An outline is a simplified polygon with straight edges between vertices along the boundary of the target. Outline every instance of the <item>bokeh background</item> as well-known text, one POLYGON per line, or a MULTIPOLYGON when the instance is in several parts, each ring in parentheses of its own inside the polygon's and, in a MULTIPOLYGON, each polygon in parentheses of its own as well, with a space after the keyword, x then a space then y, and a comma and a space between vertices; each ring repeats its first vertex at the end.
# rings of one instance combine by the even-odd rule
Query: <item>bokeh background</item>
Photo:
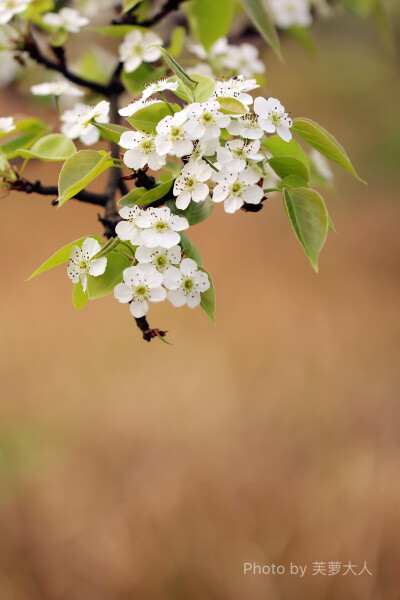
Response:
MULTIPOLYGON (((49 198, 15 193, 1 199, 1 269, 0 538, 0 600, 284 600, 299 599, 393 600, 399 598, 400 533, 399 290, 399 184, 400 132, 398 59, 386 51, 372 25, 341 14, 333 20, 320 23, 314 28, 321 56, 312 58, 287 39, 284 44, 285 65, 267 53, 268 92, 279 98, 294 116, 309 116, 329 128, 344 144, 368 187, 335 169, 336 189, 325 194, 337 234, 331 233, 320 260, 320 275, 313 273, 288 224, 280 199, 270 199, 261 213, 227 215, 217 207, 210 220, 193 228, 192 236, 214 278, 218 296, 216 330, 201 310, 175 309, 167 303, 151 306, 151 324, 169 330, 170 345, 143 342, 127 309, 111 297, 90 304, 77 314, 71 303, 71 285, 62 267, 27 283, 23 280, 59 246, 83 235, 101 233, 94 208, 72 201, 58 211, 50 206, 49 198), (243 575, 243 562, 289 566, 291 561, 309 566, 305 577, 243 575), (311 576, 313 561, 350 561, 361 569, 365 560, 372 575, 311 576)), ((12 88, 1 93, 1 114, 45 113, 12 88)), ((32 162, 26 176, 55 182, 56 170, 32 162)))

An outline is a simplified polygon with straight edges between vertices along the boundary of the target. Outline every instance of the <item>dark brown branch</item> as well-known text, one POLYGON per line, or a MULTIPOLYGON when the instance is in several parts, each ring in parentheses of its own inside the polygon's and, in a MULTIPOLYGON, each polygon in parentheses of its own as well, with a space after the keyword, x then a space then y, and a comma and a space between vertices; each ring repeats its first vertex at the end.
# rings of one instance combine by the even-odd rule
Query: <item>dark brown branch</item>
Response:
POLYGON ((123 16, 120 20, 113 20, 113 24, 132 24, 144 27, 152 27, 160 22, 170 14, 180 8, 180 5, 186 0, 167 0, 158 13, 147 19, 139 22, 135 14, 135 8, 134 8, 123 16))
MULTIPOLYGON (((27 194, 35 193, 47 196, 58 196, 58 190, 57 186, 43 186, 40 181, 31 182, 23 177, 14 181, 7 181, 11 190, 16 191, 23 192, 27 194)), ((74 198, 83 202, 101 206, 105 206, 107 198, 106 194, 100 194, 89 192, 85 190, 78 192, 74 198)), ((57 205, 57 202, 53 203, 57 205)))
POLYGON ((142 332, 143 338, 144 340, 149 342, 156 337, 165 337, 167 332, 158 329, 154 329, 150 328, 145 316, 139 318, 135 318, 136 323, 138 327, 142 332))

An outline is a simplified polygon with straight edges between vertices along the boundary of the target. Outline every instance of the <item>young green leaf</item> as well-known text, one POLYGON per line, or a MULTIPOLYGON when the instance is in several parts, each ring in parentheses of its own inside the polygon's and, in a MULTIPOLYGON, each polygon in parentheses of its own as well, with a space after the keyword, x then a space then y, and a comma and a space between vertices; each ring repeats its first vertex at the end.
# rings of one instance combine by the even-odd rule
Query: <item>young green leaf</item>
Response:
POLYGON ((158 185, 152 189, 147 191, 137 200, 136 205, 145 205, 158 200, 165 196, 171 189, 174 183, 174 178, 167 181, 158 185))
POLYGON ((134 188, 131 190, 124 196, 119 199, 118 204, 122 206, 126 206, 131 207, 137 204, 142 196, 146 193, 146 190, 142 188, 134 188))
POLYGON ((248 113, 248 109, 239 101, 233 98, 217 97, 216 100, 220 105, 220 112, 224 114, 231 115, 243 115, 248 113))
POLYGON ((45 162, 64 161, 77 152, 75 145, 71 139, 61 134, 50 134, 43 137, 33 144, 29 150, 23 149, 19 150, 19 155, 27 159, 35 158, 45 162))
POLYGON ((314 190, 307 188, 297 188, 290 191, 286 189, 284 191, 284 203, 289 220, 299 241, 303 247, 315 271, 318 272, 318 256, 326 240, 329 221, 327 210, 323 200, 319 193, 314 190))
POLYGON ((83 291, 83 289, 81 281, 80 281, 74 285, 73 290, 73 303, 76 309, 76 310, 80 310, 87 302, 89 298, 88 297, 88 293, 83 291))
POLYGON ((144 0, 124 0, 123 5, 123 12, 124 14, 130 11, 143 1, 144 0))
MULTIPOLYGON (((215 88, 215 82, 209 77, 201 74, 190 72, 190 77, 197 82, 196 93, 196 102, 205 102, 213 95, 215 88)), ((185 100, 188 102, 193 102, 193 92, 186 86, 182 82, 178 77, 175 76, 168 79, 168 81, 178 82, 178 88, 172 92, 180 98, 185 100)))
POLYGON ((158 46, 162 53, 163 57, 165 61, 168 66, 182 82, 182 83, 194 93, 198 84, 198 82, 191 77, 175 60, 168 52, 164 47, 158 46))
POLYGON ((309 162, 307 157, 300 145, 293 139, 288 142, 285 141, 277 135, 275 135, 268 138, 263 142, 263 146, 267 148, 271 153, 274 158, 286 157, 290 157, 295 158, 303 163, 308 172, 309 170, 309 162))
POLYGON ((303 118, 293 120, 292 131, 296 133, 310 145, 323 155, 339 165, 350 173, 360 181, 365 183, 357 174, 347 154, 344 149, 334 137, 326 130, 321 126, 309 119, 303 118))
POLYGON ((59 178, 59 193, 58 202, 59 207, 86 187, 89 183, 95 179, 103 172, 113 165, 113 161, 110 158, 110 153, 104 153, 103 151, 83 150, 76 153, 65 162, 61 170, 59 178))
POLYGON ((309 187, 308 183, 300 177, 296 175, 289 175, 282 180, 278 187, 282 190, 285 188, 289 190, 289 191, 293 189, 294 188, 298 188, 309 187))
POLYGON ((227 35, 230 29, 235 10, 235 0, 190 0, 186 5, 186 12, 191 30, 195 36, 208 52, 213 44, 219 39, 227 35))
POLYGON ((295 158, 289 157, 279 157, 275 158, 269 159, 269 164, 275 172, 279 177, 284 178, 291 175, 296 175, 305 181, 309 181, 309 172, 307 168, 304 163, 299 160, 295 158))
POLYGON ((91 30, 106 36, 115 37, 119 38, 120 37, 124 37, 132 31, 139 28, 137 26, 131 25, 109 25, 111 26, 97 27, 88 27, 87 30, 91 30))
POLYGON ((185 27, 175 27, 172 33, 170 43, 168 50, 169 54, 173 57, 176 58, 181 54, 183 50, 186 32, 185 27))
POLYGON ((130 124, 140 131, 151 134, 156 134, 156 128, 159 122, 165 117, 171 114, 169 107, 176 113, 182 109, 176 104, 169 104, 169 106, 162 101, 160 101, 140 109, 127 119, 130 124))
POLYGON ((107 266, 103 275, 96 277, 88 275, 88 295, 90 300, 100 298, 112 292, 115 286, 122 281, 123 271, 131 265, 131 261, 125 256, 119 253, 111 252, 107 256, 107 266))
POLYGON ((204 272, 208 275, 210 283, 210 288, 205 292, 201 294, 201 301, 200 305, 210 318, 213 324, 215 325, 216 296, 214 285, 211 277, 209 273, 203 268, 199 266, 199 270, 204 272))
POLYGON ((84 240, 88 237, 92 237, 101 243, 101 239, 97 236, 86 236, 86 237, 74 241, 61 248, 42 264, 33 274, 28 277, 27 281, 40 274, 44 272, 62 264, 68 261, 71 248, 75 245, 81 247, 84 240))
POLYGON ((254 25, 266 42, 273 48, 279 59, 283 60, 281 55, 279 37, 274 24, 268 11, 266 4, 258 0, 240 0, 247 14, 254 25))
POLYGON ((181 236, 180 245, 184 252, 186 258, 191 258, 197 263, 199 267, 202 265, 202 259, 200 253, 190 239, 182 231, 179 236, 181 236))
POLYGON ((103 124, 92 122, 99 130, 103 139, 109 140, 114 142, 119 143, 122 133, 129 130, 129 129, 119 125, 107 123, 103 124))
POLYGON ((166 67, 163 65, 159 67, 155 67, 152 65, 143 63, 135 70, 129 73, 123 71, 121 79, 123 84, 127 91, 134 95, 141 94, 144 86, 164 76, 166 72, 166 67))
POLYGON ((184 210, 180 210, 176 208, 175 199, 168 200, 164 205, 168 206, 173 213, 184 217, 188 220, 190 227, 203 221, 209 217, 214 207, 214 204, 209 195, 203 202, 198 202, 198 203, 191 201, 188 207, 184 210))

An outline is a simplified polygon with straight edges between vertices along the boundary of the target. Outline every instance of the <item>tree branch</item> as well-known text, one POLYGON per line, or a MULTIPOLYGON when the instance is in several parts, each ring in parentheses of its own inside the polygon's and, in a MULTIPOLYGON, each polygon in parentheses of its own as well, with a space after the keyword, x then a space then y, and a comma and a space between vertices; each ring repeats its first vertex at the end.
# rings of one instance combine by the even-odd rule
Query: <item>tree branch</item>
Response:
POLYGON ((132 24, 144 27, 151 27, 157 24, 174 11, 179 9, 181 4, 186 0, 167 0, 158 13, 147 19, 139 22, 136 17, 134 13, 136 7, 127 13, 119 20, 113 20, 112 24, 132 24))
MULTIPOLYGON (((27 194, 35 193, 46 196, 58 196, 58 186, 43 186, 40 181, 31 182, 23 177, 14 181, 7 181, 11 190, 16 191, 23 192, 27 194)), ((107 198, 106 194, 100 194, 89 192, 84 190, 77 193, 74 198, 80 201, 87 203, 101 206, 105 206, 107 198)), ((57 205, 57 202, 53 203, 57 205)))

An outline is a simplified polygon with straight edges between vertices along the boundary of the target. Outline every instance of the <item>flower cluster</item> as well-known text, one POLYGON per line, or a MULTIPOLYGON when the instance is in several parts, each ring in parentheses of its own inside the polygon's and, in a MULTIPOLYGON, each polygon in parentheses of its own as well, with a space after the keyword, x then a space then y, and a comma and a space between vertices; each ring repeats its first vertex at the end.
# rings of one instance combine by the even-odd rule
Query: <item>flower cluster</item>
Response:
POLYGON ((208 52, 199 44, 190 44, 188 49, 201 61, 207 61, 211 64, 201 63, 194 68, 195 72, 201 72, 207 75, 212 75, 213 67, 230 71, 236 74, 245 77, 252 77, 257 74, 261 74, 265 72, 265 67, 259 56, 259 51, 254 45, 247 43, 236 45, 229 44, 227 38, 223 37, 216 41, 208 52))
MULTIPOLYGON (((292 122, 281 103, 277 99, 258 97, 254 100, 254 110, 250 111, 254 99, 249 92, 259 87, 254 79, 245 79, 243 75, 216 82, 214 90, 207 101, 189 103, 181 108, 174 104, 176 112, 168 105, 172 112, 157 122, 155 134, 129 130, 121 135, 120 144, 126 151, 124 157, 125 165, 134 170, 142 169, 147 166, 156 171, 166 164, 168 155, 183 160, 184 165, 174 183, 173 191, 178 209, 185 210, 191 202, 203 202, 210 195, 215 203, 224 202, 225 212, 234 213, 245 204, 259 204, 264 198, 263 190, 269 187, 269 175, 267 149, 261 144, 266 135, 275 133, 287 142, 291 140, 291 130, 292 122), (210 186, 215 186, 211 192, 210 186)), ((153 93, 176 90, 177 82, 162 80, 152 84, 146 88, 142 98, 121 109, 120 115, 130 116, 156 100, 148 100, 153 93)))
POLYGON ((93 106, 89 106, 82 103, 78 103, 71 109, 65 111, 61 117, 62 125, 61 130, 63 134, 72 139, 79 139, 85 145, 90 145, 95 143, 99 140, 100 136, 99 130, 92 124, 93 121, 97 123, 109 123, 109 115, 110 103, 104 100, 93 106))

